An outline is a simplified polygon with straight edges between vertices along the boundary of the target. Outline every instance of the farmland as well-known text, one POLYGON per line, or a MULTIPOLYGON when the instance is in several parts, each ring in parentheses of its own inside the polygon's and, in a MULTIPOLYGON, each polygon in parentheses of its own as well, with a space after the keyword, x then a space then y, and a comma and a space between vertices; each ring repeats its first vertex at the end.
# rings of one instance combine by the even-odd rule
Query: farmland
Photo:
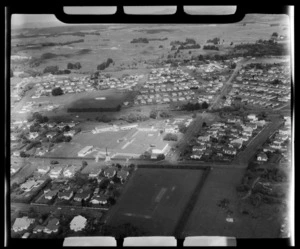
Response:
POLYGON ((203 174, 203 170, 186 170, 176 169, 172 170, 168 169, 138 169, 135 173, 133 178, 128 183, 124 192, 117 205, 112 209, 107 218, 108 224, 112 224, 115 225, 130 222, 144 230, 150 235, 172 235, 173 231, 180 216, 183 211, 185 206, 189 199, 193 190, 203 174))

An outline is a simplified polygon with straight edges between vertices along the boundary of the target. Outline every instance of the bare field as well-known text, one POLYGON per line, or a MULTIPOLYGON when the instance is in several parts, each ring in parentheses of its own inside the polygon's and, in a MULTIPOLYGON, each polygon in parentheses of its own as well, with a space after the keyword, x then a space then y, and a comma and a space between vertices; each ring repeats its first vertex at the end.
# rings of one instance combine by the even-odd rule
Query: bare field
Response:
POLYGON ((198 181, 200 181, 203 172, 202 170, 156 169, 138 169, 131 180, 127 184, 123 194, 114 208, 109 215, 109 219, 108 224, 119 225, 128 222, 133 224, 140 228, 148 234, 153 236, 158 235, 172 235, 174 229, 178 220, 198 181))

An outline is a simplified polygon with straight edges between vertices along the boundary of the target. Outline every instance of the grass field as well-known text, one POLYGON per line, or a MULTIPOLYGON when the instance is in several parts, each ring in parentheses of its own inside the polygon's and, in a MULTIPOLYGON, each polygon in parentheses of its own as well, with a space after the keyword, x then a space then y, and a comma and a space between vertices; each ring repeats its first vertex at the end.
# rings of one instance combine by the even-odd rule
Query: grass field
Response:
POLYGON ((190 216, 184 231, 184 236, 233 236, 239 238, 274 238, 278 237, 280 225, 278 221, 280 211, 278 210, 276 205, 266 205, 262 208, 254 208, 248 207, 250 214, 246 215, 241 213, 241 208, 239 199, 235 188, 240 182, 245 172, 245 169, 220 169, 214 168, 206 180, 203 188, 201 191, 195 206, 190 216), (229 206, 230 214, 218 206, 218 203, 225 198, 229 200, 229 206), (234 218, 232 223, 225 221, 229 217, 234 218))
POLYGON ((121 197, 116 205, 108 215, 108 224, 115 225, 113 226, 128 222, 133 224, 150 235, 172 235, 174 229, 181 214, 197 183, 201 178, 203 171, 201 170, 157 169, 138 169, 128 183, 121 197))

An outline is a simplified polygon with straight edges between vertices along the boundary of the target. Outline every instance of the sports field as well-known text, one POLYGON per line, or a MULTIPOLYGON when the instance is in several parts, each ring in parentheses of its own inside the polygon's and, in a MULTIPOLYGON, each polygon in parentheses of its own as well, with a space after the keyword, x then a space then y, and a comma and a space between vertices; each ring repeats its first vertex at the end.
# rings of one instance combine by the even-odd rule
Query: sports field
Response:
POLYGON ((172 235, 175 227, 196 185, 201 179, 204 170, 166 169, 149 169, 143 168, 136 171, 124 190, 124 192, 118 202, 108 214, 107 219, 108 224, 115 226, 126 223, 130 223, 136 226, 149 235, 172 235))

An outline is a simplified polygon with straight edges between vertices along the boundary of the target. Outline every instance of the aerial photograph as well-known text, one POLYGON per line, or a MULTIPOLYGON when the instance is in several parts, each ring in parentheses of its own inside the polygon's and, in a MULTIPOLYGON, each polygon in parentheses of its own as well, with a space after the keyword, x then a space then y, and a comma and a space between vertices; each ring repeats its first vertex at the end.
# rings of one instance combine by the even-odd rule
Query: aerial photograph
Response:
POLYGON ((229 236, 237 238, 290 238, 290 197, 293 168, 293 140, 291 40, 290 17, 284 14, 247 14, 240 22, 219 24, 141 24, 137 23, 77 24, 61 23, 54 15, 13 14, 11 18, 10 79, 10 146, 9 213, 9 238, 38 239, 52 239, 88 236, 113 236, 117 238, 132 236, 173 236, 180 239, 189 236, 229 236))

